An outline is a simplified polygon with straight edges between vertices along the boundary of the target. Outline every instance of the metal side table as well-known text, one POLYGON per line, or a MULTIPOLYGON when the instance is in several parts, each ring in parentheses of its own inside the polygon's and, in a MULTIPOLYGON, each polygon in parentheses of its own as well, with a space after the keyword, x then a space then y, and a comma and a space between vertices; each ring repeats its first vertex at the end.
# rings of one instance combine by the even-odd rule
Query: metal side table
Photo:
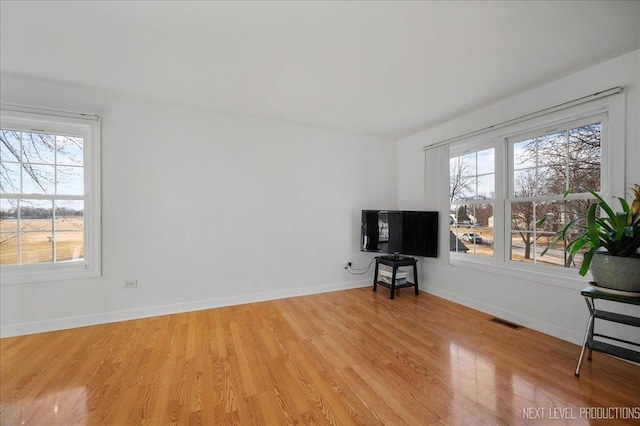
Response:
POLYGON ((600 352, 635 362, 640 363, 640 352, 612 344, 593 339, 596 337, 600 337, 634 346, 640 347, 640 344, 605 335, 599 334, 594 332, 595 324, 595 320, 598 319, 632 326, 636 327, 640 327, 640 318, 632 316, 600 310, 595 308, 595 300, 599 299, 612 301, 625 304, 636 305, 640 305, 640 297, 633 297, 610 293, 601 291, 591 286, 581 290, 581 295, 585 298, 590 314, 583 344, 575 373, 578 378, 585 351, 589 350, 587 359, 591 360, 593 351, 600 352))

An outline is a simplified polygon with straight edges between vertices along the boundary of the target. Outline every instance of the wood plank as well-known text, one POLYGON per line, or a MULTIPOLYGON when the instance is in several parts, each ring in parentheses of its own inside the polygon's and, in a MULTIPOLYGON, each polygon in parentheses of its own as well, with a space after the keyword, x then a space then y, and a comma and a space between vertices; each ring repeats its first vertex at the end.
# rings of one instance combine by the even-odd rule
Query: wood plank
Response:
POLYGON ((542 424, 523 416, 523 408, 539 408, 570 407, 576 414, 581 407, 637 407, 640 394, 640 366, 599 353, 583 364, 580 379, 573 376, 580 347, 525 328, 514 330, 489 321, 488 315, 422 292, 418 297, 406 292, 393 300, 364 288, 88 327, 0 340, 0 424, 339 424, 488 424, 542 424))

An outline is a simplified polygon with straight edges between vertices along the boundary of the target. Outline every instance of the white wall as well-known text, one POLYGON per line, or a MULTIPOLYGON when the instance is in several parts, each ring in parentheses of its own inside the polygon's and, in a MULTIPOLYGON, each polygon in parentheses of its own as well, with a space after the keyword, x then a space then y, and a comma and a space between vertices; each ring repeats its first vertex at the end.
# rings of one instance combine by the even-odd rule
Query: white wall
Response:
MULTIPOLYGON (((454 137, 603 90, 617 86, 625 87, 626 105, 626 151, 625 188, 640 182, 640 93, 639 89, 640 67, 640 49, 512 97, 398 141, 398 208, 425 208, 431 203, 425 200, 425 181, 430 182, 438 181, 437 171, 425 170, 423 147, 454 137)), ((577 275, 560 286, 542 282, 536 274, 529 274, 527 279, 474 268, 449 265, 447 252, 438 262, 423 261, 421 289, 449 299, 576 343, 581 343, 587 318, 587 308, 578 291, 587 284, 587 280, 577 275)), ((604 303, 602 307, 640 314, 640 309, 615 307, 604 303)), ((637 337, 637 330, 622 330, 623 335, 637 337)), ((448 238, 443 238, 442 248, 448 251, 448 238)), ((448 208, 444 207, 440 214, 448 215, 448 208)))
POLYGON ((341 266, 347 260, 363 266, 374 256, 359 253, 360 209, 396 207, 396 145, 386 140, 290 124, 197 110, 83 88, 3 74, 1 102, 93 113, 102 117, 102 258, 103 274, 101 278, 1 286, 1 334, 7 336, 183 311, 367 285, 370 278, 349 276, 341 266), (122 286, 124 279, 138 279, 138 288, 124 290, 122 286))
MULTIPOLYGON (((5 102, 95 113, 102 117, 103 217, 103 277, 93 279, 0 286, 0 334, 8 336, 259 300, 369 285, 370 274, 363 279, 346 274, 340 265, 347 259, 364 266, 373 255, 358 252, 360 209, 369 208, 426 209, 425 192, 426 181, 423 146, 618 85, 625 87, 627 108, 626 133, 626 185, 640 181, 640 90, 640 51, 636 51, 505 100, 397 142, 397 147, 389 141, 289 124, 196 110, 83 88, 1 74, 1 102, 5 102), (139 288, 122 290, 123 279, 139 279, 139 288)), ((533 277, 524 279, 428 260, 421 260, 421 289, 576 343, 582 339, 587 309, 577 291, 586 284, 578 275, 562 287, 540 283, 533 277)))

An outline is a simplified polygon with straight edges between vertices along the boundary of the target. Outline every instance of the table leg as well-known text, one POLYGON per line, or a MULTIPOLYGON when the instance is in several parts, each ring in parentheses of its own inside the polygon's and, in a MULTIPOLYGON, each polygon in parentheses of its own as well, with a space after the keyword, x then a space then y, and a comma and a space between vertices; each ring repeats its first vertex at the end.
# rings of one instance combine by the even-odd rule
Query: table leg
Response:
POLYGON ((579 377, 580 368, 583 361, 584 356, 587 345, 591 337, 593 331, 593 327, 595 318, 593 314, 591 314, 589 319, 587 328, 584 339, 575 374, 576 377, 579 377))
POLYGON ((590 315, 593 319, 589 330, 587 342, 588 353, 587 358, 590 362, 592 360, 593 346, 593 337, 595 326, 595 300, 584 297, 586 302, 590 313, 590 315))
POLYGON ((379 268, 379 264, 377 258, 376 260, 374 273, 373 284, 373 291, 375 292, 377 289, 377 280, 379 268))
POLYGON ((414 279, 415 291, 415 295, 417 295, 419 294, 418 281, 417 266, 417 262, 413 264, 414 279))
POLYGON ((392 277, 391 290, 390 299, 394 299, 395 293, 396 275, 397 267, 394 266, 393 269, 392 273, 392 277))
POLYGON ((595 309, 594 302, 591 301, 586 297, 584 298, 589 310, 589 319, 587 328, 585 334, 581 351, 579 358, 578 363, 575 374, 576 377, 579 377, 579 372, 582 364, 586 349, 589 349, 588 359, 591 360, 592 352, 592 347, 593 334, 595 322, 595 309))

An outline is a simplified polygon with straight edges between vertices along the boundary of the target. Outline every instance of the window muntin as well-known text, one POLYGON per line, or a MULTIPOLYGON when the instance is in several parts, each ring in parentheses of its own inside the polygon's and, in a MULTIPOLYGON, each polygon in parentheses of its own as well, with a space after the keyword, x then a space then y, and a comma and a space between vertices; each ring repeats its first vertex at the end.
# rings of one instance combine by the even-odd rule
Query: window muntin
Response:
POLYGON ((0 127, 0 260, 3 284, 95 276, 100 274, 99 195, 99 122, 95 116, 77 118, 45 114, 2 110, 2 120, 0 127))
POLYGON ((495 147, 484 149, 450 157, 450 174, 449 185, 450 207, 450 251, 469 255, 490 257, 494 257, 494 231, 493 233, 495 190, 495 147))

